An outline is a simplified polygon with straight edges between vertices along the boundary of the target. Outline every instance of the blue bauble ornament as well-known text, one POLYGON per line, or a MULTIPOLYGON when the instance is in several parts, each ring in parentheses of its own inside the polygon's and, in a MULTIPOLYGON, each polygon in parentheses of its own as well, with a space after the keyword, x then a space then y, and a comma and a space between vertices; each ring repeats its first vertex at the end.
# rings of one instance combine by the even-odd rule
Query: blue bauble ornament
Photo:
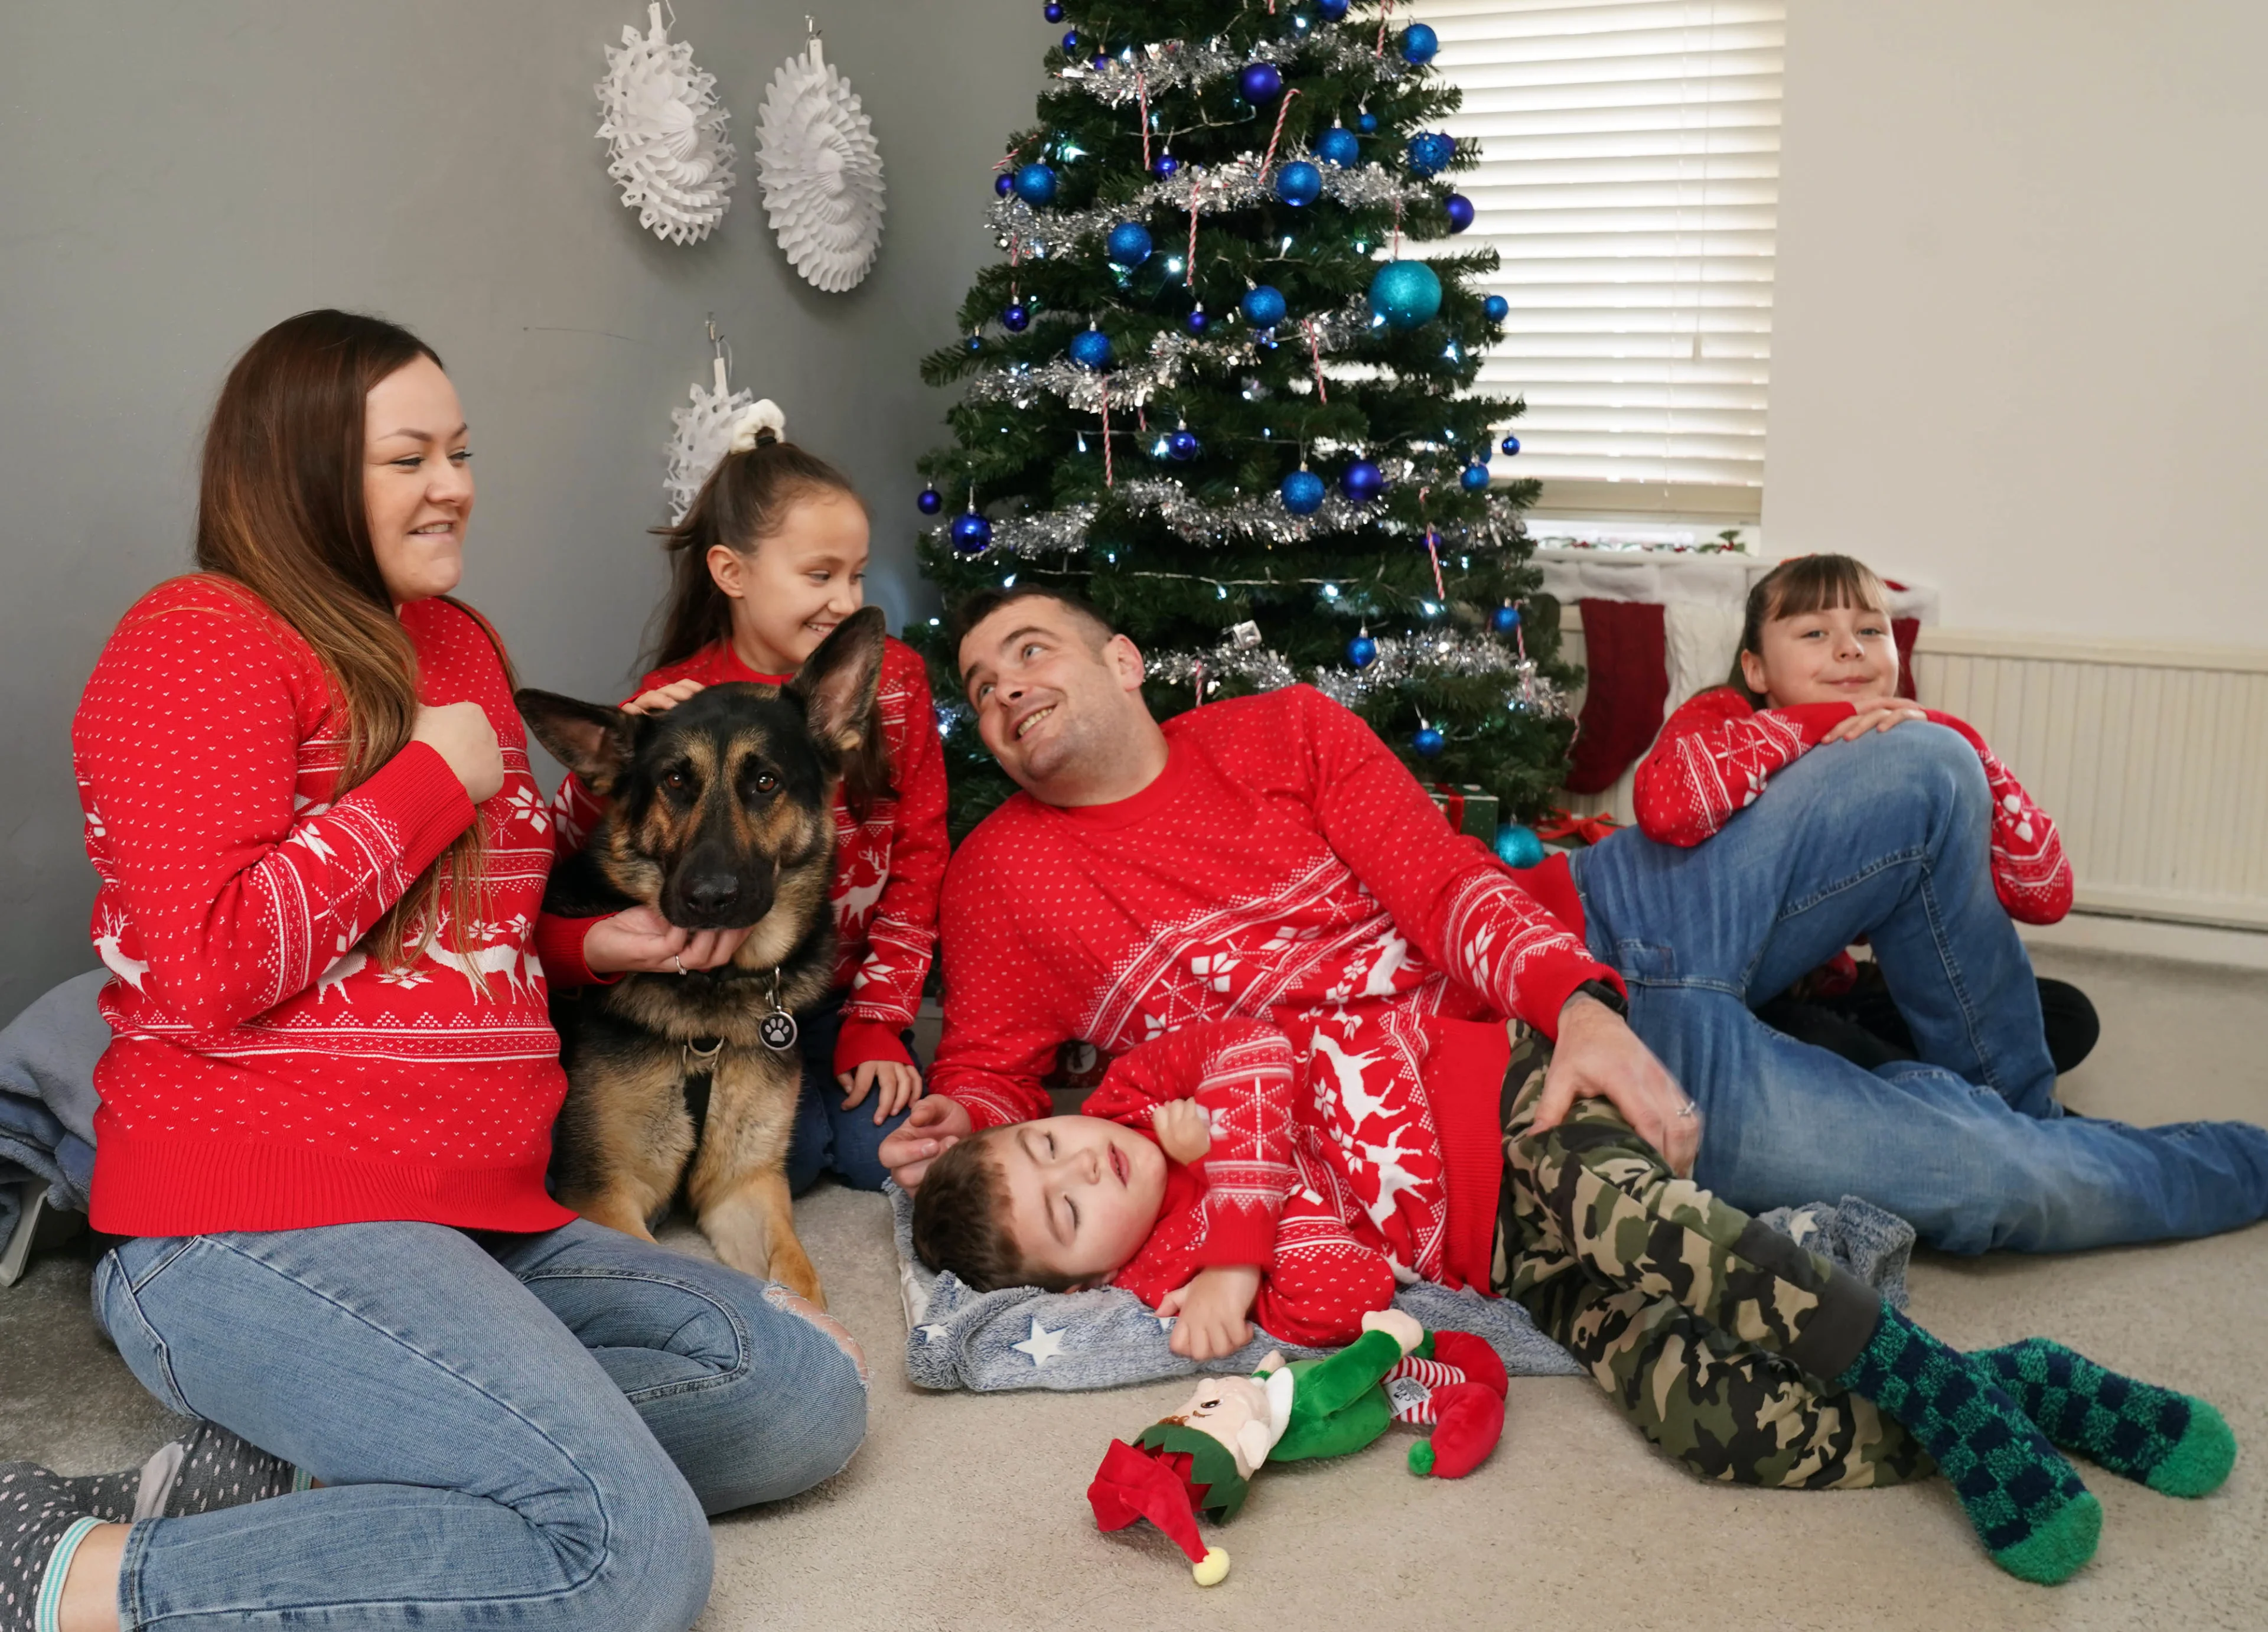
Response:
POLYGON ((1412 23, 1399 36, 1399 49, 1405 61, 1416 65, 1423 65, 1432 61, 1439 49, 1439 38, 1435 29, 1421 23, 1412 23))
POLYGON ((1281 92, 1283 86, 1282 74, 1274 63, 1256 61, 1239 71, 1238 81, 1240 92, 1246 100, 1256 106, 1271 101, 1281 92))
POLYGON ((1429 758, 1436 756, 1443 750, 1446 739, 1440 729, 1425 724, 1419 729, 1412 739, 1412 746, 1420 756, 1429 758))
POLYGON ((1288 311, 1284 296, 1273 286, 1263 284, 1249 289, 1241 300, 1241 309, 1247 320, 1257 327, 1265 328, 1271 327, 1284 320, 1288 311))
POLYGON ((1335 125, 1318 138, 1314 150, 1318 158, 1340 168, 1350 168, 1359 164, 1361 158, 1359 141, 1354 133, 1339 125, 1335 125))
POLYGON ((1068 352, 1072 361, 1081 366, 1094 370, 1107 369, 1112 359, 1112 348, 1108 335, 1095 327, 1075 333, 1069 342, 1068 352))
POLYGON ((1326 22, 1336 23, 1344 20, 1350 8, 1351 0, 1316 0, 1316 10, 1320 18, 1326 22))
POLYGON ((1510 635, 1520 627, 1521 614, 1518 608, 1508 602, 1493 610, 1491 615, 1491 629, 1499 635, 1510 635))
POLYGON ((1510 310, 1509 301, 1505 298, 1498 295, 1490 295, 1484 300, 1484 314, 1490 321, 1500 323, 1508 316, 1510 310))
POLYGON ((1506 824, 1498 830, 1495 843, 1496 854, 1506 865, 1518 869, 1532 868, 1542 864, 1546 856, 1545 849, 1540 838, 1531 827, 1517 824, 1506 824))
POLYGON ((1508 435, 1499 443, 1499 449, 1507 457, 1517 456, 1521 451, 1521 444, 1517 436, 1508 435))
POLYGON ((1030 320, 1029 308, 1020 303, 1013 303, 1004 309, 1001 317, 1002 326, 1011 333, 1023 333, 1027 327, 1030 320))
POLYGON ((1075 54, 1079 48, 1079 36, 1075 29, 1065 33, 1062 40, 1063 49, 1068 54, 1075 54))
POLYGON ((1426 262, 1404 260, 1386 262, 1375 274, 1368 292, 1369 309, 1393 328, 1411 328, 1432 320, 1440 309, 1443 293, 1439 277, 1426 262))
POLYGON ((1304 516, 1314 513, 1323 503, 1327 493, 1326 484, 1321 477, 1304 468, 1289 474, 1279 485, 1279 496, 1285 511, 1292 515, 1304 516))
POLYGON ((1421 177, 1430 177, 1445 169, 1454 157, 1454 141, 1447 134, 1438 132, 1421 132, 1410 137, 1407 148, 1408 161, 1412 171, 1421 177))
POLYGON ((1056 0, 1049 0, 1043 7, 1043 18, 1049 23, 1058 23, 1062 21, 1065 13, 1064 6, 1056 0))
POLYGON ((981 553, 990 546, 992 534, 991 524, 985 517, 972 511, 957 517, 951 527, 951 540, 954 548, 959 554, 972 555, 981 553))
POLYGON ((1350 641, 1347 650, 1348 660, 1352 666, 1359 670, 1366 667, 1376 659, 1378 653, 1376 642, 1366 630, 1350 641))
POLYGON ((996 176, 994 184, 996 194, 1004 197, 1007 196, 1014 191, 1015 183, 1013 175, 1005 172, 996 176))
POLYGON ((1211 320, 1200 303, 1185 319, 1185 327, 1192 335, 1202 335, 1209 328, 1211 320))
POLYGON ((935 515, 942 510, 944 497, 931 486, 925 489, 917 498, 917 509, 924 515, 935 515))
POLYGON ((1490 482, 1490 473, 1485 464, 1473 463, 1465 467, 1460 475, 1460 485, 1468 492, 1485 491, 1490 482))
POLYGON ((1374 134, 1378 129, 1380 121, 1376 114, 1365 110, 1359 113, 1357 124, 1359 131, 1365 135, 1374 134))
POLYGON ((1365 459, 1350 466, 1341 477, 1341 488, 1349 500, 1359 504, 1369 504, 1381 494, 1386 485, 1383 473, 1375 462, 1365 459))
POLYGON ((983 341, 981 335, 971 334, 965 342, 966 349, 973 353, 981 352, 983 349, 983 341))
POLYGON ((1312 203, 1321 195, 1322 189, 1322 175, 1315 165, 1304 161, 1294 161, 1283 166, 1278 175, 1275 189, 1278 196, 1285 203, 1294 206, 1303 206, 1312 203))
POLYGON ((1106 55, 1099 54, 1090 60, 1090 67, 1097 73, 1107 72, 1110 66, 1110 59, 1106 55))
POLYGON ((1152 253, 1152 240, 1150 233, 1142 224, 1131 220, 1119 223, 1111 229, 1106 239, 1106 254, 1110 263, 1131 269, 1144 264, 1152 253))
POLYGON ((1167 438, 1169 456, 1174 460, 1186 462, 1197 457, 1202 449, 1197 436, 1185 428, 1177 428, 1167 438))
POLYGON ((1160 179, 1169 179, 1175 174, 1180 167, 1180 161, 1168 152, 1161 152, 1153 162, 1152 167, 1153 173, 1160 179))
POLYGON ((1044 164, 1034 163, 1021 166, 1015 173, 1013 186, 1016 195, 1028 205, 1042 207, 1052 203, 1057 195, 1057 178, 1053 169, 1044 164))
POLYGON ((1475 207, 1470 200, 1462 194, 1451 193, 1443 202, 1452 233, 1462 233, 1472 225, 1476 216, 1475 207))

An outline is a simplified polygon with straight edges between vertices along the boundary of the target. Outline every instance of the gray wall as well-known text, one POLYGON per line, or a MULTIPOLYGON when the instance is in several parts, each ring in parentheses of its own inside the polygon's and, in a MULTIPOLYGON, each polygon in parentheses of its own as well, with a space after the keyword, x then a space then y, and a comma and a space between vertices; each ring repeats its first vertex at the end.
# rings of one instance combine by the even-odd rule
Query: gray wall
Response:
POLYGON ((711 310, 735 343, 736 380, 782 401, 794 435, 853 474, 877 516, 872 595, 898 623, 931 607, 913 562, 915 455, 941 437, 941 399, 917 381, 916 358, 952 334, 951 314, 990 246, 981 225, 993 160, 1031 114, 1048 34, 1031 0, 818 0, 828 55, 860 92, 882 148, 888 192, 882 255, 865 284, 845 297, 820 294, 792 274, 769 231, 748 152, 764 85, 804 37, 803 10, 783 0, 676 0, 677 29, 718 79, 743 158, 731 213, 706 243, 677 248, 642 231, 606 175, 593 88, 624 24, 645 25, 644 0, 198 0, 10 6, 0 80, 0 1018, 92 960, 85 929, 92 887, 72 788, 67 728, 79 690, 114 621, 144 589, 188 566, 201 423, 232 356, 269 323, 315 305, 373 310, 411 326, 445 357, 470 416, 480 490, 464 592, 498 621, 530 682, 587 695, 611 695, 625 679, 661 576, 647 527, 665 518, 659 489, 669 412, 708 368, 702 320, 711 310))

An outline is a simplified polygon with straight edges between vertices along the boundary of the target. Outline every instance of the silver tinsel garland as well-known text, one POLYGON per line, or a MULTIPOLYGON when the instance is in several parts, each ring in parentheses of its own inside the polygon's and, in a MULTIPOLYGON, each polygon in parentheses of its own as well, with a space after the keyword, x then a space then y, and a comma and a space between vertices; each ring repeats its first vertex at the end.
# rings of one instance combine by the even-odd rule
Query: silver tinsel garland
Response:
MULTIPOLYGON (((1029 408, 1041 394, 1053 395, 1082 412, 1100 413, 1106 387, 1114 408, 1141 408, 1160 392, 1174 387, 1185 367, 1201 364, 1227 372, 1260 364, 1263 348, 1254 329, 1241 326, 1232 330, 1225 316, 1220 336, 1201 338, 1174 330, 1161 330, 1153 338, 1146 358, 1120 364, 1105 371, 1086 368, 1059 355, 1041 364, 1018 361, 971 379, 963 400, 974 402, 1005 402, 1020 409, 1029 408)), ((1288 320, 1276 345, 1301 349, 1308 343, 1308 325, 1313 327, 1312 351, 1323 357, 1340 352, 1379 326, 1363 300, 1355 300, 1336 311, 1294 322, 1288 320)), ((1313 382, 1294 379, 1294 391, 1313 382)))
MULTIPOLYGON (((1041 260, 1072 249, 1082 240, 1105 234, 1122 221, 1143 219, 1156 209, 1186 217, 1194 204, 1199 216, 1223 213, 1249 207, 1274 195, 1272 185, 1256 168, 1257 156, 1250 166, 1241 162, 1214 168, 1186 164, 1172 177, 1150 183, 1129 199, 1107 207, 1080 211, 1035 209, 1013 195, 996 198, 987 215, 1003 248, 1012 240, 1020 253, 1041 260)), ((1324 194, 1342 204, 1359 208, 1414 203, 1433 196, 1429 183, 1398 178, 1374 162, 1347 169, 1319 162, 1324 194)), ((1278 169, 1298 159, 1316 162, 1312 152, 1287 149, 1278 155, 1278 169)))
POLYGON ((1068 62, 1057 76, 1113 106, 1138 105, 1143 95, 1184 86, 1202 86, 1237 74, 1252 62, 1267 61, 1282 66, 1298 59, 1308 69, 1331 73, 1370 66, 1374 80, 1390 80, 1406 70, 1399 53, 1379 54, 1373 43, 1359 43, 1361 31, 1351 31, 1355 37, 1313 33, 1300 40, 1257 43, 1248 53, 1234 52, 1217 40, 1196 44, 1175 40, 1125 48, 1099 70, 1089 62, 1068 62))
MULTIPOLYGON (((1221 544, 1233 540, 1287 545, 1371 526, 1384 533, 1407 538, 1416 531, 1406 523, 1348 502, 1336 491, 1329 494, 1320 510, 1307 517, 1291 515, 1274 496, 1243 499, 1228 505, 1209 505, 1191 496, 1179 480, 1144 477, 1122 482, 1112 492, 1127 507, 1160 515, 1177 536, 1189 542, 1221 544)), ((1086 501, 1029 516, 995 519, 989 553, 1025 558, 1086 549, 1100 504, 1086 501)), ((1441 525, 1436 529, 1444 552, 1479 540, 1500 546, 1503 535, 1525 536, 1517 505, 1506 496, 1490 495, 1488 519, 1476 525, 1441 525)), ((1386 461, 1390 480, 1408 481, 1415 468, 1410 460, 1386 461)), ((943 525, 926 530, 929 540, 942 546, 947 530, 943 525)))

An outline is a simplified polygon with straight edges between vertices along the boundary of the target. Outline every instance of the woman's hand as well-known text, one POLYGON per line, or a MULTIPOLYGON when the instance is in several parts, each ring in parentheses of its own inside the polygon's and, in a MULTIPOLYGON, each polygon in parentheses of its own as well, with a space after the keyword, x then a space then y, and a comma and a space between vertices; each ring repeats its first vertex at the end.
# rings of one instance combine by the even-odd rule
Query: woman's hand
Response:
POLYGON ((1157 1306, 1160 1315, 1178 1317, 1168 1343, 1173 1353, 1201 1363, 1232 1354, 1251 1341, 1252 1331, 1247 1319, 1262 1282, 1262 1269, 1253 1265, 1225 1265, 1205 1268, 1185 1286, 1167 1293, 1157 1306))
POLYGON ((717 967, 730 961, 754 927, 692 931, 670 924, 656 908, 640 905, 600 921, 588 930, 582 947, 585 964, 596 974, 631 972, 681 974, 717 967))
POLYGON ((966 1109, 950 1097, 929 1096, 917 1101, 905 1121, 883 1140, 878 1150, 879 1159, 890 1172, 894 1181, 909 1193, 918 1187, 931 1163, 947 1148, 974 1133, 973 1121, 966 1109))
POLYGON ((1901 697, 1871 698, 1854 704, 1856 714, 1837 723, 1821 737, 1821 744, 1852 739, 1869 731, 1884 732, 1908 720, 1926 720, 1926 713, 1917 704, 1901 697))
POLYGON ((1680 1177, 1690 1175, 1701 1143, 1702 1124, 1697 1107, 1619 1015, 1587 993, 1577 992, 1562 1009, 1556 1047, 1531 1128, 1540 1133, 1559 1125, 1579 1098, 1605 1098, 1680 1177))
POLYGON ((880 1059, 863 1061, 852 1071, 840 1072, 836 1079, 847 1094, 841 1106, 846 1111, 858 1107, 872 1091, 877 1094, 873 1121, 878 1126, 922 1096, 924 1085, 920 1070, 908 1062, 880 1059))
POLYGON ((636 715, 666 712, 704 689, 703 683, 687 678, 643 693, 622 707, 622 713, 636 715))
POLYGON ((410 741, 425 743, 441 754, 473 803, 478 805, 497 794, 504 776, 499 745, 493 725, 480 705, 469 700, 436 707, 421 705, 415 718, 410 741))

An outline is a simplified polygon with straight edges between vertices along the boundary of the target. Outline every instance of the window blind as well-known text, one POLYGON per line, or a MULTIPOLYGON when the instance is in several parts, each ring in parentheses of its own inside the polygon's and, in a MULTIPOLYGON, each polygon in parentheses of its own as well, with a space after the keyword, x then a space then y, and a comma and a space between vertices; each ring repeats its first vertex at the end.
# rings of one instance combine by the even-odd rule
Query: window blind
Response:
POLYGON ((1786 0, 1423 0, 1394 14, 1431 23, 1442 41, 1436 64, 1463 90, 1463 107, 1445 128, 1481 145, 1483 165, 1454 178, 1478 213, 1463 242, 1495 247, 1503 265, 1483 286, 1511 303, 1504 338, 1481 369, 1481 387, 1528 401, 1514 474, 1547 480, 1547 501, 1580 491, 1595 504, 1610 482, 1643 507, 1736 511, 1759 498, 1764 463, 1786 0))

